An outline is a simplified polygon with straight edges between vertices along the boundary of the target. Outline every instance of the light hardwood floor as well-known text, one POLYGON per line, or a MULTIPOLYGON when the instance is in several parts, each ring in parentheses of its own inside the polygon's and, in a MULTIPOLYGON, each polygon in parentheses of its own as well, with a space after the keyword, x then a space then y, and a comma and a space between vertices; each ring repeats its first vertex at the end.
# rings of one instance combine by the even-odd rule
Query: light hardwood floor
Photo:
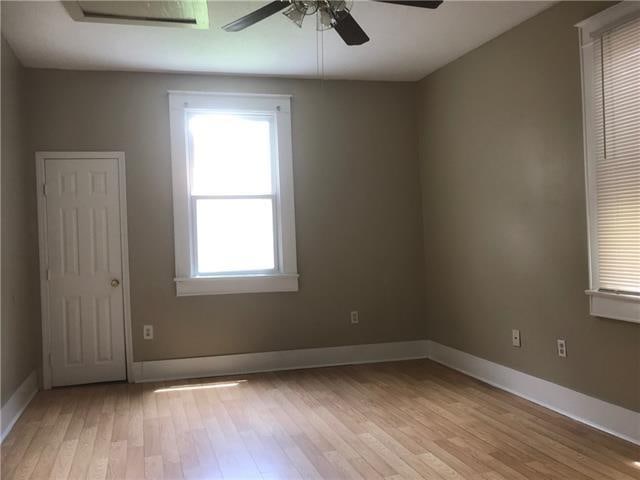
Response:
POLYGON ((640 479, 640 448, 600 432, 432 362, 425 360, 370 365, 340 367, 140 385, 108 384, 57 389, 39 393, 2 445, 2 478, 114 478, 119 479, 166 478, 283 479, 316 478, 336 479, 425 478, 432 479, 640 479))

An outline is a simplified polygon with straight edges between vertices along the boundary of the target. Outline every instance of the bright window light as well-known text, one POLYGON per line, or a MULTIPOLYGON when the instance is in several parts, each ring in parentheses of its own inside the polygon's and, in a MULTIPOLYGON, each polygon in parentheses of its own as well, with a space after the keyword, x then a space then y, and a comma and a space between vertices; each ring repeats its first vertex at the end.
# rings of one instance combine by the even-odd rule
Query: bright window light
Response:
POLYGON ((200 276, 241 273, 268 273, 276 271, 276 264, 274 203, 275 198, 273 172, 274 156, 274 139, 273 116, 266 114, 243 114, 207 112, 190 114, 188 124, 190 138, 191 204, 195 243, 195 254, 194 263, 196 274, 200 276))
POLYGON ((170 91, 169 96, 169 112, 171 143, 176 296, 245 294, 268 292, 298 292, 293 171, 292 120, 291 115, 292 99, 290 95, 249 93, 182 92, 170 91))
POLYGON ((192 181, 191 192, 195 195, 253 195, 272 194, 272 157, 271 118, 264 115, 253 115, 213 114, 192 114, 189 123, 189 128, 192 138, 192 181))
POLYGON ((272 199, 197 199, 196 204, 197 244, 198 273, 206 273, 244 271, 272 271, 275 266, 273 234, 272 199))

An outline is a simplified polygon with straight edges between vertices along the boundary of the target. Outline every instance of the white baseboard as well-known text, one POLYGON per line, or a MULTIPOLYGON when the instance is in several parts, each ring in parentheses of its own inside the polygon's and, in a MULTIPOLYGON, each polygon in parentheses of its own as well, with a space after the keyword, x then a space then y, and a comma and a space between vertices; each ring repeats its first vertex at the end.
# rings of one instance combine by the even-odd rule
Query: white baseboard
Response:
POLYGON ((428 358, 499 388, 615 436, 640 445, 640 413, 597 399, 550 382, 432 341, 411 341, 254 353, 141 362, 134 362, 134 382, 145 382, 198 378, 353 364, 357 364, 428 358))
POLYGON ((322 348, 317 348, 204 357, 138 362, 134 362, 134 379, 135 383, 241 374, 307 368, 413 359, 427 357, 427 340, 410 341, 356 345, 322 348))
POLYGON ((429 358, 435 361, 501 389, 509 392, 583 423, 631 442, 640 445, 640 413, 594 398, 559 385, 466 353, 429 340, 428 344, 429 358))
POLYGON ((38 383, 37 372, 34 370, 23 382, 0 410, 0 422, 1 426, 0 441, 1 443, 9 433, 20 416, 34 397, 38 390, 38 383))

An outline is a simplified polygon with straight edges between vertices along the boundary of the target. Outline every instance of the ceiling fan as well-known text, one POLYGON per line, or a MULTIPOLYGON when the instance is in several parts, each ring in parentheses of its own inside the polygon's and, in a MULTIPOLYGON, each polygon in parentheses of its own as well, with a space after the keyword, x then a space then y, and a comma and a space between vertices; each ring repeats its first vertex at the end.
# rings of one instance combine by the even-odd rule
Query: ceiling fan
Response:
MULTIPOLYGON (((275 0, 256 10, 222 27, 225 31, 234 32, 242 30, 283 10, 283 14, 293 21, 300 28, 306 15, 318 14, 318 30, 324 30, 333 28, 347 45, 361 45, 371 40, 350 13, 352 5, 352 0, 275 0)), ((423 1, 401 0, 373 0, 378 2, 402 5, 422 8, 435 9, 441 4, 443 0, 423 1)))

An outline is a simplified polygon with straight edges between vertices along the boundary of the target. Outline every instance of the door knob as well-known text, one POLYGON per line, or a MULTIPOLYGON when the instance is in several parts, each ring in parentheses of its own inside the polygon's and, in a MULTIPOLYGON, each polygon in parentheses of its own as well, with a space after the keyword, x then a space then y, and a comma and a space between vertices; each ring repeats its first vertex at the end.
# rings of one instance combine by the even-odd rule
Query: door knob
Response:
POLYGON ((112 279, 111 282, 111 286, 114 288, 118 287, 120 283, 118 279, 112 279))

